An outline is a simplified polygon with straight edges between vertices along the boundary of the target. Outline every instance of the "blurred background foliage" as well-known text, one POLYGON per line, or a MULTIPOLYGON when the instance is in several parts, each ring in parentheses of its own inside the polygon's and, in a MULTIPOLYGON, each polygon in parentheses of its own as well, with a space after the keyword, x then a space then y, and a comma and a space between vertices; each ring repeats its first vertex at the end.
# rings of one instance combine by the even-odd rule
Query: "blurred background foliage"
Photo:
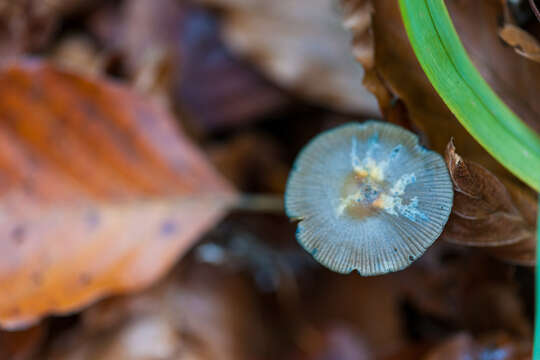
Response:
MULTIPOLYGON (((0 0, 0 145, 4 151, 0 155, 0 204, 13 215, 2 223, 0 282, 1 298, 30 299, 33 290, 43 292, 26 308, 35 316, 22 327, 0 331, 0 359, 314 359, 530 359, 533 310, 533 274, 529 266, 534 264, 535 194, 507 172, 468 135, 439 98, 422 71, 408 42, 396 0, 299 0, 277 1, 247 0, 99 0, 0 0), (292 160, 307 141, 322 131, 349 121, 362 121, 370 118, 385 119, 417 133, 423 144, 446 156, 455 186, 462 188, 444 234, 417 262, 402 272, 370 278, 334 274, 318 265, 296 244, 293 225, 282 215, 235 211, 226 214, 220 197, 208 200, 207 194, 244 192, 282 195, 292 160), (105 221, 111 213, 113 235, 92 238, 60 224, 59 236, 42 237, 42 230, 58 229, 45 220, 37 232, 12 225, 23 218, 32 223, 83 199, 91 199, 105 221), (101 249, 90 258, 90 247, 78 248, 84 259, 101 271, 80 277, 73 262, 59 262, 57 274, 74 274, 55 278, 56 287, 49 287, 49 272, 31 272, 34 254, 49 254, 61 244, 70 244, 75 233, 101 249), (136 271, 111 271, 98 260, 120 242, 144 228, 175 238, 163 248, 151 235, 138 250, 154 266, 135 267, 136 271), (196 196, 198 208, 174 208, 174 196, 196 196), (151 194, 159 211, 141 207, 139 200, 151 194), (111 291, 97 292, 112 283, 120 285, 111 297, 96 301, 111 291), (47 186, 29 187, 31 179, 51 179, 47 186), (85 289, 85 301, 74 301, 75 289, 85 289), (63 106, 63 96, 80 105, 63 106), (66 304, 44 303, 45 296, 66 304), (82 103, 88 104, 83 116, 77 112, 82 103), (91 125, 103 124, 95 137, 91 125), (39 66, 28 64, 29 58, 39 59, 39 66)), ((540 66, 536 56, 540 27, 526 1, 482 0, 478 1, 446 0, 458 32, 472 60, 495 91, 533 130, 540 132, 540 104, 536 99, 540 85, 540 66)), ((30 312, 1 307, 1 318, 22 321, 30 312)), ((96 217, 89 216, 84 224, 94 224, 96 217)), ((75 225, 78 212, 70 212, 75 225)))

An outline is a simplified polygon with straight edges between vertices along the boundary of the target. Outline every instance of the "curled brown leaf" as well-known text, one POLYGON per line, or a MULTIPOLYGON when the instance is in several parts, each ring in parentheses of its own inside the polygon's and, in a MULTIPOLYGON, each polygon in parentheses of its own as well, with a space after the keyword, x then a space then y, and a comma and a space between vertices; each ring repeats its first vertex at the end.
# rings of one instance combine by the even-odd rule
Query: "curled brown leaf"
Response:
POLYGON ((275 82, 307 99, 340 111, 371 115, 378 115, 376 100, 362 85, 362 70, 350 55, 348 33, 341 27, 341 17, 332 0, 298 0, 278 1, 256 0, 198 0, 198 2, 220 9, 223 15, 224 36, 227 43, 234 51, 244 56, 255 64, 275 82))
POLYGON ((378 102, 380 110, 387 121, 394 123, 413 131, 418 132, 415 124, 410 120, 407 108, 402 100, 397 96, 376 65, 375 48, 375 35, 373 29, 374 6, 370 0, 343 0, 342 4, 344 16, 343 26, 352 33, 353 54, 358 62, 363 66, 365 72, 363 80, 363 84, 370 92, 374 94, 378 102))
POLYGON ((492 254, 511 262, 526 265, 535 265, 535 214, 534 197, 515 186, 506 186, 491 172, 477 163, 465 160, 457 153, 452 139, 448 144, 445 154, 445 158, 455 189, 453 209, 449 220, 441 237, 450 242, 470 246, 489 247, 492 254))

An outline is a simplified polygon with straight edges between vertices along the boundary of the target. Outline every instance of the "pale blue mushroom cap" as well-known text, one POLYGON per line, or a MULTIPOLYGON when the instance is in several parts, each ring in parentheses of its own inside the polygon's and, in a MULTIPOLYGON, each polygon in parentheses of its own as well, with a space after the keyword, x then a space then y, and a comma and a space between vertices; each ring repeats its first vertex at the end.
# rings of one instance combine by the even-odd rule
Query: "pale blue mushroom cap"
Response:
POLYGON ((392 124, 374 121, 362 123, 351 123, 325 132, 316 137, 305 147, 297 158, 289 177, 285 197, 286 212, 291 219, 299 221, 296 236, 298 241, 318 262, 332 270, 341 273, 349 273, 356 270, 362 275, 378 275, 401 270, 421 256, 425 251, 440 235, 451 211, 453 198, 453 186, 444 161, 440 155, 419 145, 417 135, 392 124))

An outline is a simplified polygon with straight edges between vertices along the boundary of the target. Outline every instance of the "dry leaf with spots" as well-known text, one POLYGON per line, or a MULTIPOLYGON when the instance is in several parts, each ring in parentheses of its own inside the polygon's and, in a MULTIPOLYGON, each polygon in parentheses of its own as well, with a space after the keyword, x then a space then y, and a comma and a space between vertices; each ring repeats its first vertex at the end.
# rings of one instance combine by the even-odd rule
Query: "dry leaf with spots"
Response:
POLYGON ((127 292, 146 286, 162 275, 202 232, 217 221, 235 195, 233 190, 209 165, 204 157, 188 139, 179 132, 170 114, 121 85, 100 78, 88 78, 59 70, 40 61, 25 61, 6 66, 0 70, 0 239, 0 294, 0 325, 11 328, 30 324, 45 315, 71 312, 107 294, 127 292))
POLYGON ((198 0, 199 2, 219 9, 223 12, 224 34, 227 43, 231 48, 257 65, 271 78, 279 84, 310 100, 341 111, 358 113, 368 115, 378 115, 378 110, 375 99, 362 85, 362 68, 356 64, 349 50, 349 34, 342 28, 340 10, 333 0, 298 0, 278 1, 256 0, 198 0))
MULTIPOLYGON (((398 97, 405 104, 406 112, 418 130, 426 135, 428 145, 439 153, 444 153, 449 136, 453 136, 461 153, 465 158, 483 165, 488 169, 498 175, 510 176, 508 172, 484 150, 467 132, 454 117, 435 91, 418 63, 408 40, 402 21, 398 3, 394 0, 342 0, 345 13, 345 24, 353 34, 354 52, 366 70, 365 84, 376 95, 385 118, 398 97)), ((513 49, 500 40, 498 33, 499 20, 503 12, 502 1, 494 0, 464 1, 458 0, 450 0, 445 2, 460 37, 471 59, 486 80, 503 100, 514 111, 533 129, 540 133, 540 103, 537 99, 537 95, 540 91, 540 63, 533 62, 515 53, 513 49)))
POLYGON ((443 239, 457 244, 470 246, 489 247, 493 254, 513 263, 527 265, 535 265, 535 246, 536 242, 535 223, 536 214, 535 197, 531 194, 527 194, 515 186, 507 187, 492 173, 482 166, 474 162, 466 160, 456 153, 453 141, 448 144, 445 156, 446 161, 454 187, 454 202, 451 215, 442 235, 443 239), (511 192, 516 193, 512 197, 511 192))

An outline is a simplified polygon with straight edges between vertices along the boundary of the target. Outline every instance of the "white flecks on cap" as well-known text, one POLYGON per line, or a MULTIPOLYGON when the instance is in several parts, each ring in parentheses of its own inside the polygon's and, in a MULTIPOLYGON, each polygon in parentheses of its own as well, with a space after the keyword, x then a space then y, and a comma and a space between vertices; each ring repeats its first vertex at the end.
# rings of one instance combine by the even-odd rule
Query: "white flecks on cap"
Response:
POLYGON ((362 275, 375 275, 401 270, 421 256, 424 252, 440 235, 451 211, 453 196, 453 187, 444 161, 441 156, 420 146, 416 135, 397 126, 382 122, 371 121, 361 124, 357 123, 347 124, 320 134, 305 147, 296 160, 288 181, 285 200, 287 214, 291 219, 299 220, 297 235, 298 242, 323 265, 336 272, 347 273, 356 270, 362 275))

